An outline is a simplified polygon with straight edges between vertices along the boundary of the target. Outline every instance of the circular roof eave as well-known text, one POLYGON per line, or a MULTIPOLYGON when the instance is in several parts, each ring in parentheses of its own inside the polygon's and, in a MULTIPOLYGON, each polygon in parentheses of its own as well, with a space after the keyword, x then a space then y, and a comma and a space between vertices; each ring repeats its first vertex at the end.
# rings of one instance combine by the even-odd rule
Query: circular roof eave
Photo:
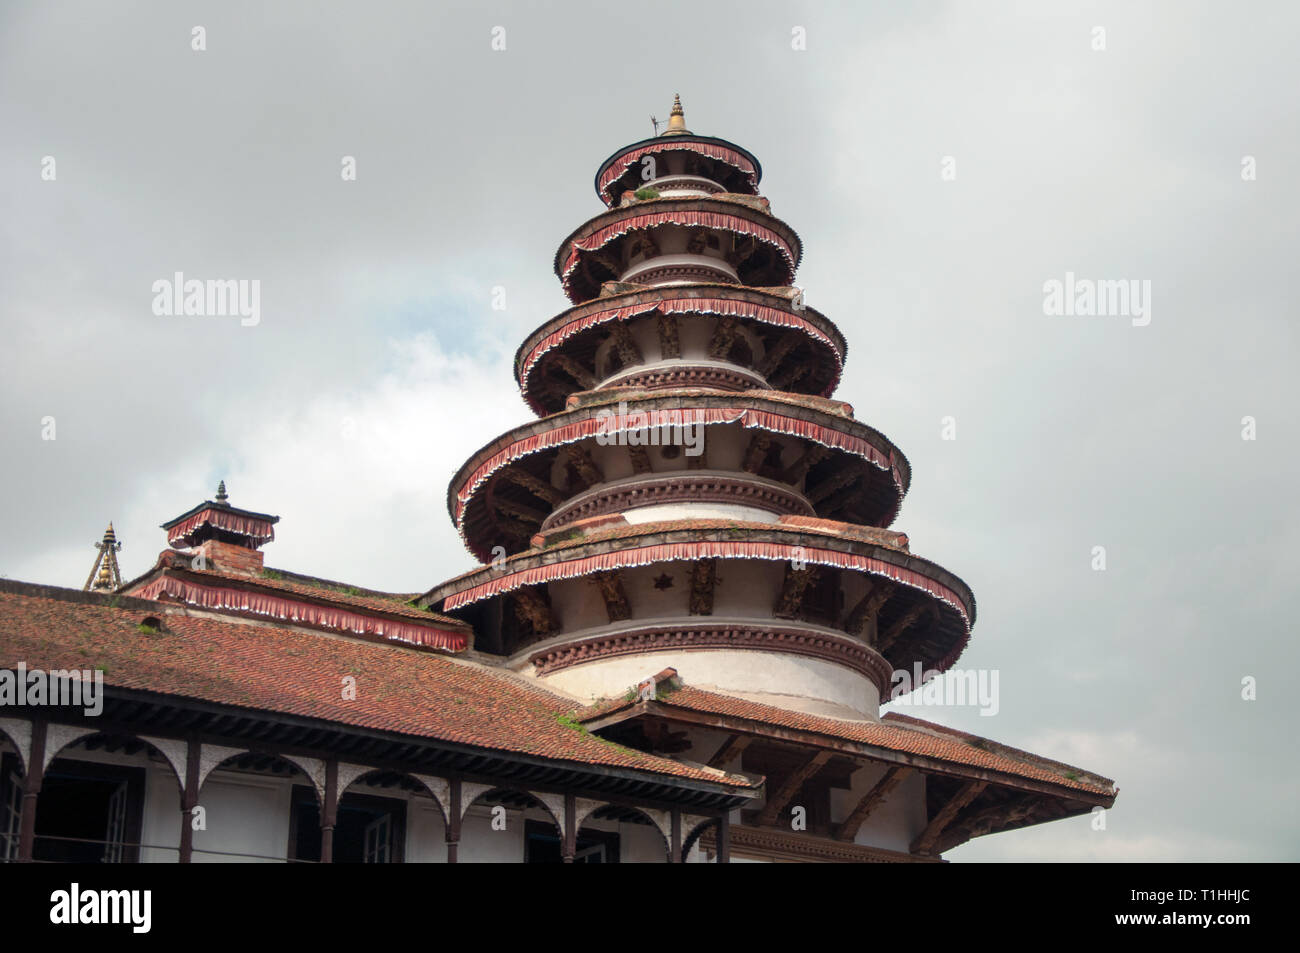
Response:
POLYGON ((620 148, 604 160, 598 168, 593 179, 593 187, 599 197, 604 201, 604 196, 600 187, 600 178, 605 171, 623 155, 634 150, 655 145, 663 145, 665 151, 671 151, 677 143, 696 142, 718 146, 732 150, 744 156, 754 167, 754 178, 755 188, 762 181, 762 165, 752 153, 736 144, 724 139, 690 133, 685 135, 663 136, 655 136, 635 142, 620 148))

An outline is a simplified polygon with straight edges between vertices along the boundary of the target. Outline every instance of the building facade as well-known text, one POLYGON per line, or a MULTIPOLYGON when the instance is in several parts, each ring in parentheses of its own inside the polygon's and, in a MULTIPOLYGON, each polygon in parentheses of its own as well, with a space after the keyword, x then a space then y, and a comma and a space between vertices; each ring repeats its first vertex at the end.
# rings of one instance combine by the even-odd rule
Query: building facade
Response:
POLYGON ((518 387, 538 418, 491 441, 461 466, 448 490, 449 515, 479 567, 419 594, 382 593, 263 566, 263 547, 274 539, 277 517, 232 506, 225 490, 164 524, 169 546, 145 575, 121 584, 106 535, 89 593, 12 583, 0 587, 5 672, 15 688, 0 717, 3 753, 1 846, 6 859, 349 861, 934 861, 969 838, 1111 807, 1118 792, 1108 778, 975 736, 881 710, 899 670, 933 678, 953 667, 971 636, 976 600, 960 577, 911 551, 909 537, 892 528, 911 478, 903 452, 833 397, 848 351, 843 336, 794 286, 801 242, 760 193, 760 163, 739 145, 689 131, 678 101, 663 133, 618 150, 599 167, 594 185, 605 209, 568 235, 555 256, 555 272, 572 306, 530 334, 515 358, 518 387), (102 682, 101 711, 19 697, 20 675, 66 689, 102 682), (84 672, 76 685, 54 673, 84 672))

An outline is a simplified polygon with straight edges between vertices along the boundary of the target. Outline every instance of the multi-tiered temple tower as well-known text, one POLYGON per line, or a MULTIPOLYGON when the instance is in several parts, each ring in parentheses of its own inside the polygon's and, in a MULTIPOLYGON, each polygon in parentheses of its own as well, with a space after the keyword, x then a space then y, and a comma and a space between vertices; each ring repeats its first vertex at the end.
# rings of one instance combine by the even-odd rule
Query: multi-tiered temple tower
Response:
POLYGON ((567 236, 555 256, 555 270, 573 306, 537 329, 517 352, 516 373, 524 397, 541 417, 485 445, 458 471, 448 492, 451 514, 467 545, 485 566, 431 590, 421 602, 473 622, 477 647, 582 698, 616 697, 645 676, 672 665, 688 683, 772 699, 800 710, 874 720, 896 669, 941 671, 953 664, 967 642, 976 607, 969 588, 948 570, 910 553, 906 535, 890 530, 909 483, 909 463, 885 435, 854 419, 851 406, 832 399, 845 356, 846 342, 828 318, 806 305, 793 282, 802 251, 799 238, 759 193, 760 163, 735 143, 690 133, 678 101, 665 132, 617 151, 601 165, 594 184, 607 208, 567 236))

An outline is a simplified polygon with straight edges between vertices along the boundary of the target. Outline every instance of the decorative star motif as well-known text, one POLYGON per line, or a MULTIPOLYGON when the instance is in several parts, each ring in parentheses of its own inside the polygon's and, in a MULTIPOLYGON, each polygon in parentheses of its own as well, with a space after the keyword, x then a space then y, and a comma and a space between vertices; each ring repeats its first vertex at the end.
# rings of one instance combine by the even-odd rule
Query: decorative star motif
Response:
POLYGON ((665 573, 662 574, 654 580, 654 587, 659 590, 665 590, 673 586, 673 577, 665 573))

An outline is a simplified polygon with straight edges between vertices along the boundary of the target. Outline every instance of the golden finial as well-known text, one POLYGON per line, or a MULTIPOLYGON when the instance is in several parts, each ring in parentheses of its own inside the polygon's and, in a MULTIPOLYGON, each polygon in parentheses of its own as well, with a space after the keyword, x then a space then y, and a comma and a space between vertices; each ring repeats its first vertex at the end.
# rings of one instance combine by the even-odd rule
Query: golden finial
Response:
POLYGON ((85 591, 112 591, 121 586, 122 580, 116 554, 123 546, 116 539, 115 531, 110 521, 101 542, 94 544, 98 552, 94 565, 83 589, 85 591))
POLYGON ((690 134, 690 131, 686 128, 684 118, 684 112, 681 104, 679 95, 675 94, 674 101, 667 127, 661 135, 673 135, 690 134))

